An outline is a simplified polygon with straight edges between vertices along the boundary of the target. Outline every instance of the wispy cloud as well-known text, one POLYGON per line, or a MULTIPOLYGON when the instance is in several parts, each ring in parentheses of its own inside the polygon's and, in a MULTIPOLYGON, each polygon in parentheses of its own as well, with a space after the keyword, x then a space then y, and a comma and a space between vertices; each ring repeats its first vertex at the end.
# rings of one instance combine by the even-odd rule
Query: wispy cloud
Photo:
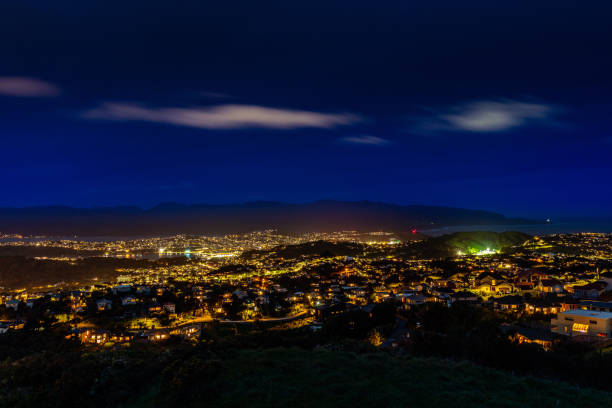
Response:
POLYGON ((137 104, 119 103, 106 103, 97 108, 84 113, 84 117, 90 119, 114 120, 123 121, 140 121, 171 124, 181 126, 209 129, 268 128, 283 129, 291 129, 308 127, 317 128, 332 128, 337 126, 354 124, 362 119, 358 116, 351 114, 335 114, 298 110, 275 108, 253 105, 223 105, 203 107, 179 108, 175 107, 149 108, 137 104))
POLYGON ((220 92, 204 91, 203 91, 199 93, 199 95, 205 98, 216 99, 225 99, 233 97, 229 94, 220 92))
POLYGON ((0 77, 0 95, 19 97, 51 97, 59 95, 61 91, 59 87, 51 83, 34 78, 22 77, 0 77))
POLYGON ((423 127, 429 130, 443 130, 477 132, 499 132, 522 126, 532 121, 541 121, 551 117, 555 110, 552 106, 538 103, 532 103, 510 100, 503 100, 499 101, 485 100, 452 107, 445 112, 437 114, 424 120, 423 127))
POLYGON ((351 136, 343 138, 340 140, 346 143, 366 145, 383 145, 391 143, 389 140, 381 138, 376 136, 368 135, 360 135, 358 136, 351 136))

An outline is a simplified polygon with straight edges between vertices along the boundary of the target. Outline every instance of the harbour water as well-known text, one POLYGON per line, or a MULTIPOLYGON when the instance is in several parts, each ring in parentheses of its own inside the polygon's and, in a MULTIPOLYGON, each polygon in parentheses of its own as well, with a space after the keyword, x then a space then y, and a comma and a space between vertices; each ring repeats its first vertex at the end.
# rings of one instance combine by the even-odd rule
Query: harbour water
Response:
MULTIPOLYGON (((493 225, 475 225, 449 226, 434 228, 425 228, 419 231, 427 235, 436 236, 464 231, 491 231, 495 232, 516 231, 532 235, 543 235, 573 233, 587 232, 598 233, 612 233, 612 218, 604 218, 600 219, 556 221, 548 223, 537 224, 493 225)), ((32 243, 44 241, 57 241, 66 240, 75 241, 98 242, 127 241, 151 238, 154 237, 134 236, 60 236, 56 237, 46 237, 0 238, 0 244, 19 241, 20 242, 32 243)), ((218 234, 210 234, 210 236, 218 236, 218 234)), ((208 235, 204 232, 201 232, 203 236, 208 235)))
POLYGON ((541 235, 560 234, 585 232, 598 233, 612 233, 612 220, 608 219, 600 220, 562 221, 543 224, 509 225, 488 225, 456 226, 426 229, 422 231, 424 234, 436 236, 464 231, 492 231, 496 232, 513 231, 521 232, 532 235, 541 235))

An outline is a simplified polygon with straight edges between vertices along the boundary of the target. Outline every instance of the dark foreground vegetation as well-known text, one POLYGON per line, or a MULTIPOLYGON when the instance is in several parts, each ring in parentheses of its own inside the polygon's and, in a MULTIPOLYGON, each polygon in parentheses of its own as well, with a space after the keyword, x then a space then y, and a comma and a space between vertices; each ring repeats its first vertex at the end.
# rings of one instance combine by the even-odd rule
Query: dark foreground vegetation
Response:
POLYGON ((224 406, 229 407, 313 407, 394 407, 417 406, 440 407, 594 407, 612 406, 612 394, 530 377, 520 377, 499 371, 477 367, 470 363, 369 351, 356 352, 286 348, 223 350, 202 346, 176 346, 151 349, 135 347, 130 349, 87 352, 41 353, 14 361, 8 360, 0 365, 2 379, 0 405, 8 407, 114 407, 224 406))
POLYGON ((380 346, 380 341, 397 329, 396 315, 391 304, 380 304, 371 313, 352 312, 330 319, 317 332, 297 321, 274 327, 258 323, 239 325, 206 323, 198 341, 187 341, 172 337, 167 341, 155 344, 137 341, 129 345, 85 346, 65 337, 68 327, 47 322, 42 326, 4 334, 0 339, 0 407, 169 407, 173 406, 276 407, 340 406, 383 407, 425 406, 432 407, 612 407, 612 388, 608 377, 612 364, 612 353, 562 344, 547 352, 536 345, 517 345, 499 332, 500 316, 481 307, 459 304, 448 307, 433 304, 420 307, 402 316, 412 334, 409 340, 397 348, 380 346))

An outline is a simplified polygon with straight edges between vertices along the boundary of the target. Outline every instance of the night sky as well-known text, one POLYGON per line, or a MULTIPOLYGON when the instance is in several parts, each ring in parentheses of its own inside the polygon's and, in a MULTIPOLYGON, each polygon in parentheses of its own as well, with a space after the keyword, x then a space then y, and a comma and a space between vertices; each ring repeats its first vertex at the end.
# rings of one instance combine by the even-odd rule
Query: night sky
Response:
POLYGON ((0 206, 70 205, 88 206, 128 204, 148 207, 160 202, 223 203, 265 200, 303 202, 324 199, 381 201, 402 204, 428 204, 492 210, 519 216, 612 215, 612 4, 608 1, 252 1, 93 1, 3 0, 0 9, 0 161, 1 179, 0 206))

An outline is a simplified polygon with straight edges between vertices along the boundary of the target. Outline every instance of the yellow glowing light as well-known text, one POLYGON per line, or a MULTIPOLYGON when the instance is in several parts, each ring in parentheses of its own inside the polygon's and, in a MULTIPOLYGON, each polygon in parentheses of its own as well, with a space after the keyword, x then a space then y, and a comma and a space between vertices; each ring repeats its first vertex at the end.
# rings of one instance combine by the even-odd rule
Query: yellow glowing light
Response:
POLYGON ((572 326, 572 331, 583 333, 587 333, 589 328, 588 324, 574 323, 572 326))

